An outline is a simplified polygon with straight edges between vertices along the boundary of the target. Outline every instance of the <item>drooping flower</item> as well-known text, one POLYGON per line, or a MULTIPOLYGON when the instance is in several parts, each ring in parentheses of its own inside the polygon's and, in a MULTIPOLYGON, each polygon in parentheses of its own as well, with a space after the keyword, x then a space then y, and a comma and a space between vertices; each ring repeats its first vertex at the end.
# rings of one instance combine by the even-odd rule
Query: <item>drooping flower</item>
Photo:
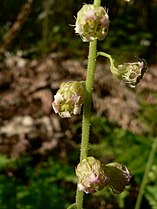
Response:
POLYGON ((131 55, 127 57, 128 56, 124 54, 120 55, 114 56, 108 56, 108 57, 110 60, 110 70, 113 75, 119 79, 122 80, 131 87, 134 88, 139 83, 147 69, 147 64, 145 60, 131 55))
POLYGON ((111 163, 107 164, 104 167, 104 171, 106 175, 108 178, 108 186, 112 188, 113 192, 117 194, 122 192, 129 183, 131 178, 131 174, 130 172, 125 165, 120 164, 116 162, 111 163))
POLYGON ((93 4, 85 4, 79 11, 77 14, 76 22, 75 27, 75 32, 81 36, 83 41, 85 42, 89 42, 95 40, 95 39, 102 40, 105 38, 108 32, 109 24, 109 18, 107 12, 104 8, 100 6, 96 6, 93 4))

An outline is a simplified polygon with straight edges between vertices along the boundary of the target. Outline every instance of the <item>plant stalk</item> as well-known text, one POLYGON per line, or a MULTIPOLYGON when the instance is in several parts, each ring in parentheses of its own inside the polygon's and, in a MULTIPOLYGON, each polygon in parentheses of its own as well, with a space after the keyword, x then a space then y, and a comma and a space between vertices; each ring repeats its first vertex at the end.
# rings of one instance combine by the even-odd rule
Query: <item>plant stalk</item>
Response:
MULTIPOLYGON (((89 46, 88 65, 87 69, 86 86, 86 98, 84 104, 83 112, 82 131, 81 149, 80 156, 80 162, 85 158, 87 157, 88 153, 89 136, 90 126, 91 105, 92 99, 92 93, 94 78, 95 69, 97 53, 97 40, 93 40, 95 41, 90 42, 89 46)), ((77 189, 76 197, 76 201, 77 209, 82 209, 83 203, 83 192, 77 189)))
MULTIPOLYGON (((89 46, 88 63, 86 81, 86 98, 84 104, 83 112, 82 129, 81 151, 80 154, 80 162, 85 158, 87 157, 88 153, 89 136, 90 126, 91 107, 92 99, 92 94, 94 79, 95 70, 97 53, 97 40, 93 40, 95 41, 90 42, 89 46)), ((83 197, 84 193, 83 192, 78 190, 78 188, 77 187, 76 196, 76 208, 78 209, 82 209, 83 207, 83 197)), ((99 6, 100 6, 101 2, 101 0, 94 0, 94 5, 99 6)))
POLYGON ((80 161, 87 157, 88 151, 89 134, 90 126, 91 105, 92 99, 92 93, 94 78, 95 69, 96 59, 97 54, 96 53, 97 46, 97 42, 96 40, 92 42, 90 42, 89 49, 88 64, 86 82, 86 98, 84 104, 83 115, 82 132, 82 141, 81 146, 80 161))
POLYGON ((155 138, 153 143, 152 146, 149 156, 146 166, 143 178, 139 192, 135 207, 135 209, 140 209, 141 204, 143 196, 144 190, 145 187, 147 183, 147 179, 148 173, 150 170, 154 157, 157 147, 157 139, 155 138))

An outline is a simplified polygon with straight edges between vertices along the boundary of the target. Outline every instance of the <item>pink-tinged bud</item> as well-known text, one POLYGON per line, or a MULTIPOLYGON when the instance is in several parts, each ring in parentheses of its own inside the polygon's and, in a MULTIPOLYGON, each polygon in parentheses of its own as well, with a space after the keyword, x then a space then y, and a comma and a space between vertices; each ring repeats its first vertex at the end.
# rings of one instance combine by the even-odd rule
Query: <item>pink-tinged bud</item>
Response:
POLYGON ((94 4, 85 4, 80 10, 77 14, 75 29, 75 32, 81 36, 83 41, 85 42, 89 42, 95 40, 95 39, 102 40, 105 38, 108 32, 109 24, 109 19, 108 15, 106 11, 103 7, 99 6, 95 6, 94 4))
POLYGON ((112 188, 113 192, 117 194, 122 192, 125 188, 125 186, 129 185, 130 180, 131 178, 131 174, 129 170, 128 170, 126 166, 123 165, 116 162, 112 162, 114 163, 110 163, 104 166, 104 171, 105 173, 108 178, 108 186, 112 188))
POLYGON ((60 85, 60 89, 58 90, 56 95, 54 96, 54 100, 52 104, 53 110, 54 108, 55 113, 57 113, 63 118, 68 118, 74 115, 80 114, 82 104, 84 103, 85 95, 85 82, 83 81, 78 82, 76 81, 68 81, 70 82, 65 82, 60 85))
POLYGON ((101 162, 93 157, 88 157, 84 159, 79 163, 76 169, 76 174, 78 178, 78 189, 85 192, 86 193, 93 193, 97 191, 101 190, 106 186, 108 182, 108 178, 105 174, 101 162))

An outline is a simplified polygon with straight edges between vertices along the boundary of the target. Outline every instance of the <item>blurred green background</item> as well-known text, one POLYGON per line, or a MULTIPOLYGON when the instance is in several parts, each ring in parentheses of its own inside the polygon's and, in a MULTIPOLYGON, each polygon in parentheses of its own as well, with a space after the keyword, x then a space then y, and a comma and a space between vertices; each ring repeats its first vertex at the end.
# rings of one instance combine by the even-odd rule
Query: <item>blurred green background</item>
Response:
MULTIPOLYGON (((0 209, 50 209, 67 208, 75 199, 75 190, 77 180, 75 176, 75 166, 77 165, 79 157, 79 148, 81 129, 81 118, 70 121, 65 121, 61 122, 61 129, 59 133, 65 132, 69 138, 60 143, 55 149, 43 155, 34 154, 30 148, 19 157, 15 159, 2 153, 0 156, 0 209), (70 129, 70 137, 68 134, 67 129, 70 129)), ((125 129, 115 122, 111 122, 106 118, 93 112, 91 123, 91 141, 89 153, 100 159, 105 163, 113 161, 123 162, 131 171, 133 175, 130 186, 120 195, 114 195, 108 188, 95 194, 85 196, 85 208, 102 209, 133 209, 135 204, 144 172, 145 167, 151 148, 151 146, 157 134, 157 95, 156 86, 153 88, 145 88, 143 91, 137 92, 140 106, 140 110, 138 113, 138 118, 145 127, 147 131, 140 134, 131 132, 130 130, 125 129), (149 103, 148 97, 153 99, 153 103, 149 103)), ((88 44, 81 41, 80 37, 75 35, 74 31, 75 19, 77 12, 81 7, 83 3, 92 3, 92 1, 70 0, 66 1, 60 0, 34 0, 31 11, 26 21, 19 31, 7 47, 6 52, 14 56, 18 51, 22 51, 22 57, 30 60, 35 59, 41 60, 46 58, 50 53, 63 53, 66 59, 74 59, 83 60, 87 59, 88 49, 88 44)), ((107 38, 103 41, 99 42, 98 49, 109 53, 113 53, 119 51, 129 51, 138 56, 145 58, 150 66, 155 66, 153 71, 157 70, 157 26, 156 22, 157 6, 157 0, 133 0, 129 2, 124 0, 106 0, 101 3, 107 8, 110 19, 110 28, 107 38)), ((22 0, 1 0, 0 5, 0 44, 3 45, 5 40, 6 35, 15 21, 21 7, 26 1, 22 0)), ((141 209, 157 209, 157 154, 156 154, 147 179, 147 185, 144 191, 144 197, 142 202, 141 209)), ((32 146, 39 146, 38 141, 38 137, 32 146)), ((5 62, 5 56, 1 55, 1 63, 5 62)), ((5 137, 2 133, 0 136, 1 144, 5 137)), ((5 118, 1 117, 0 125, 2 125, 5 118)), ((2 92, 6 86, 0 87, 0 92, 2 92)))

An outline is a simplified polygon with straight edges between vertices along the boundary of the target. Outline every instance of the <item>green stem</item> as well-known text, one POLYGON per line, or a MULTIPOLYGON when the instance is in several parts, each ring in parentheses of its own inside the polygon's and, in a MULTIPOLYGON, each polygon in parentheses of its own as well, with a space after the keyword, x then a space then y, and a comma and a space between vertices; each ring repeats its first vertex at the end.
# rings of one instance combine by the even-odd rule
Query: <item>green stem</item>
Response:
POLYGON ((97 56, 101 55, 99 56, 103 56, 109 59, 110 63, 110 70, 112 74, 116 77, 120 79, 122 79, 122 74, 125 73, 125 70, 122 71, 122 69, 120 74, 120 72, 114 65, 114 61, 111 56, 111 55, 108 54, 104 52, 99 52, 98 51, 97 56))
POLYGON ((96 53, 97 46, 97 42, 96 40, 92 42, 90 42, 89 49, 88 64, 86 82, 86 97, 84 105, 83 115, 82 132, 82 141, 81 146, 80 161, 87 157, 88 151, 89 134, 90 126, 89 128, 90 121, 91 109, 92 93, 94 78, 95 69, 96 59, 97 54, 96 53))
MULTIPOLYGON (((88 65, 87 69, 86 86, 86 98, 84 104, 83 114, 82 129, 82 134, 81 149, 80 158, 80 162, 85 158, 87 157, 88 153, 89 136, 90 126, 91 105, 92 99, 92 93, 94 78, 95 68, 97 53, 96 51, 97 47, 97 40, 93 40, 95 41, 90 42, 89 48, 88 65)), ((82 192, 77 189, 76 200, 77 209, 82 209, 83 201, 83 192, 82 192)))
MULTIPOLYGON (((90 42, 89 46, 88 65, 87 69, 86 86, 86 98, 84 104, 83 114, 82 129, 81 151, 80 154, 80 162, 85 158, 87 157, 88 153, 89 136, 90 126, 91 105, 92 101, 92 92, 94 80, 95 69, 97 53, 97 40, 93 40, 95 41, 90 42)), ((78 188, 77 187, 76 196, 76 205, 77 209, 82 209, 83 207, 83 197, 84 193, 83 192, 78 190, 78 188)), ((94 5, 99 6, 100 6, 101 2, 101 0, 94 0, 94 5)))
POLYGON ((114 68, 113 60, 111 56, 111 55, 108 54, 104 52, 99 52, 98 51, 97 56, 101 55, 99 56, 103 56, 109 59, 110 63, 110 67, 111 69, 114 68))
POLYGON ((142 182, 139 192, 135 207, 135 209, 140 209, 141 204, 143 196, 144 190, 145 187, 147 183, 147 179, 148 173, 150 170, 150 168, 152 164, 154 157, 157 146, 157 139, 155 139, 153 144, 152 147, 151 151, 150 152, 148 160, 146 166, 142 182))
POLYGON ((78 209, 76 207, 76 203, 72 204, 66 209, 78 209))
POLYGON ((108 54, 104 52, 98 52, 97 55, 99 56, 100 55, 105 57, 109 59, 110 60, 112 60, 111 55, 108 54))

